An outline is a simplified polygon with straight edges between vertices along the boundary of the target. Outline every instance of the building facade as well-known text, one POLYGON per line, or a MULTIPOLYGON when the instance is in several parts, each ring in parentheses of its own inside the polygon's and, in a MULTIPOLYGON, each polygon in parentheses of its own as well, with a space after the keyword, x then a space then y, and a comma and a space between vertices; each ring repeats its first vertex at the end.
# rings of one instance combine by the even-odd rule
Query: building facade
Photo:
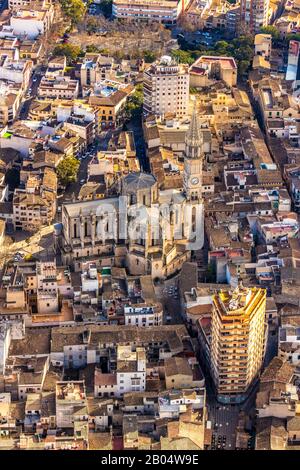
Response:
POLYGON ((176 116, 180 117, 188 115, 189 91, 189 77, 188 66, 183 64, 178 64, 168 56, 163 56, 159 61, 149 67, 144 73, 144 115, 152 114, 159 115, 164 115, 170 113, 176 116))
POLYGON ((155 21, 166 24, 175 24, 180 15, 185 11, 191 0, 156 0, 152 1, 146 0, 113 0, 112 13, 115 18, 140 20, 143 21, 155 21))
POLYGON ((213 296, 213 303, 210 358, 211 364, 211 372, 219 400, 225 402, 236 402, 243 401, 250 387, 258 376, 262 365, 265 347, 265 324, 266 290, 258 288, 246 288, 239 285, 233 293, 221 291, 213 296))
POLYGON ((240 28, 248 30, 252 33, 259 33, 261 28, 268 25, 269 0, 241 0, 240 5, 240 28))

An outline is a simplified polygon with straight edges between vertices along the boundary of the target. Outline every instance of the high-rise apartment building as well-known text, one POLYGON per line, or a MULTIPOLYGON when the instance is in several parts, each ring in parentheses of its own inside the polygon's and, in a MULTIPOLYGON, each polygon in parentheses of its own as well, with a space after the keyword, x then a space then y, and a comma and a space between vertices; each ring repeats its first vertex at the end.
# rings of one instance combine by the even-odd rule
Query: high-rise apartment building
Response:
POLYGON ((239 25, 241 30, 246 29, 253 33, 259 33, 261 28, 262 27, 267 25, 269 20, 268 16, 269 6, 269 0, 241 0, 240 5, 240 12, 239 25))
POLYGON ((210 357, 211 371, 219 400, 225 402, 236 402, 243 401, 249 388, 259 373, 262 365, 265 347, 265 324, 266 290, 259 288, 248 288, 239 285, 233 292, 221 291, 214 295, 213 302, 210 357))
POLYGON ((164 56, 152 65, 144 72, 144 115, 152 114, 159 115, 164 115, 170 113, 179 117, 188 115, 189 91, 189 76, 188 65, 178 64, 170 56, 164 56))

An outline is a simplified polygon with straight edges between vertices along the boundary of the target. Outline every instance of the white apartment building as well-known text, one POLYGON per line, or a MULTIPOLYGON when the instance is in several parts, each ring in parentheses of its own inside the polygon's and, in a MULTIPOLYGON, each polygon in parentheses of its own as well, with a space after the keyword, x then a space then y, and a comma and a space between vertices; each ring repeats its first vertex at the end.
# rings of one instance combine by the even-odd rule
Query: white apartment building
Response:
POLYGON ((8 355, 9 348, 11 340, 11 329, 9 325, 5 324, 1 324, 0 327, 0 374, 3 374, 5 369, 6 362, 8 355))
POLYGON ((157 21, 166 24, 175 24, 178 18, 185 10, 190 3, 190 0, 113 0, 112 14, 115 18, 119 18, 139 20, 157 21))
POLYGON ((99 286, 99 281, 97 269, 95 265, 91 264, 88 268, 88 269, 84 270, 81 275, 81 279, 82 291, 85 292, 98 292, 99 286))
POLYGON ((139 327, 143 327, 156 326, 163 324, 163 310, 155 305, 151 306, 144 305, 140 306, 131 305, 124 307, 125 325, 135 325, 139 327))
POLYGON ((153 114, 161 116, 170 113, 178 117, 180 117, 188 115, 189 91, 189 75, 188 66, 184 64, 178 64, 168 56, 163 56, 160 60, 150 66, 144 73, 144 114, 147 115, 153 114))
POLYGON ((297 324, 295 325, 291 324, 293 323, 283 317, 282 320, 282 325, 279 329, 279 356, 283 359, 288 361, 295 366, 299 367, 300 363, 300 328, 297 324))
POLYGON ((88 420, 87 403, 84 381, 74 381, 70 382, 56 382, 56 418, 57 428, 73 428, 75 419, 80 420, 88 420), (76 410, 76 419, 74 414, 76 410))
POLYGON ((20 84, 24 91, 26 90, 29 84, 30 77, 33 65, 31 61, 25 60, 10 60, 7 56, 3 56, 0 60, 0 80, 3 80, 7 82, 11 82, 15 83, 20 84))
MULTIPOLYGON (((21 8, 22 7, 30 7, 30 5, 32 2, 32 0, 8 0, 8 8, 12 10, 21 8)), ((52 0, 41 0, 39 1, 40 7, 46 7, 46 6, 51 4, 52 2, 52 0)))
POLYGON ((103 80, 109 79, 113 69, 114 60, 110 57, 103 56, 99 54, 87 53, 85 57, 81 66, 80 75, 81 86, 89 86, 94 84, 103 80))
POLYGON ((75 99, 78 97, 79 89, 79 82, 68 77, 64 77, 60 76, 53 79, 45 76, 41 79, 40 85, 38 89, 38 96, 42 98, 57 99, 75 99))
POLYGON ((140 392, 145 391, 146 385, 146 354, 145 349, 137 346, 136 351, 131 351, 131 346, 124 346, 118 345, 117 354, 117 395, 123 397, 124 393, 135 392, 140 392))
POLYGON ((117 347, 117 356, 116 371, 112 371, 104 374, 100 371, 96 369, 95 374, 95 384, 94 393, 96 397, 106 397, 111 396, 122 397, 125 393, 140 392, 144 392, 146 387, 146 355, 145 348, 141 347, 137 347, 135 351, 132 351, 130 345, 119 345, 117 347))
POLYGON ((16 87, 12 84, 7 84, 3 82, 0 82, 0 126, 3 127, 8 124, 12 123, 16 116, 21 103, 22 97, 21 89, 16 87))
POLYGON ((255 55, 259 55, 269 60, 270 56, 271 56, 272 42, 272 38, 271 34, 257 34, 256 33, 254 42, 255 48, 255 55))
POLYGON ((53 5, 49 5, 47 8, 43 9, 38 8, 34 10, 27 9, 13 10, 12 16, 10 20, 10 25, 13 29, 15 34, 20 37, 27 37, 27 39, 35 39, 39 36, 44 35, 49 29, 53 21, 54 17, 54 9, 53 5))

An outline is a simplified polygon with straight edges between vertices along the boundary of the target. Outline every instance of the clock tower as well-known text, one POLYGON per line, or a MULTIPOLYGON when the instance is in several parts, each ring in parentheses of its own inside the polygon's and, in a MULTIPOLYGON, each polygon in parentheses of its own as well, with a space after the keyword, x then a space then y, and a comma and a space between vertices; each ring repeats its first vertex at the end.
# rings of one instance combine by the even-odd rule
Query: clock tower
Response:
POLYGON ((193 112, 189 128, 186 134, 185 141, 184 173, 183 174, 183 187, 187 201, 195 201, 202 202, 202 176, 203 154, 203 138, 198 119, 196 109, 196 100, 195 102, 193 112))

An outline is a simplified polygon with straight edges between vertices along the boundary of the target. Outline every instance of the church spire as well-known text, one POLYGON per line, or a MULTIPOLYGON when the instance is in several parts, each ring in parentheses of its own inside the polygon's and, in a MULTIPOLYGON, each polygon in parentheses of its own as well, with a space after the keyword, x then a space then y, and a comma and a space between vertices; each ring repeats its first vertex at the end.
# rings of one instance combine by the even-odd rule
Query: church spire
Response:
POLYGON ((185 154, 187 158, 201 158, 202 154, 203 139, 201 130, 197 114, 196 103, 196 98, 194 102, 193 112, 189 128, 186 134, 185 141, 185 154))
POLYGON ((197 115, 196 104, 195 100, 193 112, 189 128, 186 134, 185 143, 184 171, 183 174, 183 188, 187 201, 202 201, 202 169, 204 153, 203 150, 203 136, 197 115))

